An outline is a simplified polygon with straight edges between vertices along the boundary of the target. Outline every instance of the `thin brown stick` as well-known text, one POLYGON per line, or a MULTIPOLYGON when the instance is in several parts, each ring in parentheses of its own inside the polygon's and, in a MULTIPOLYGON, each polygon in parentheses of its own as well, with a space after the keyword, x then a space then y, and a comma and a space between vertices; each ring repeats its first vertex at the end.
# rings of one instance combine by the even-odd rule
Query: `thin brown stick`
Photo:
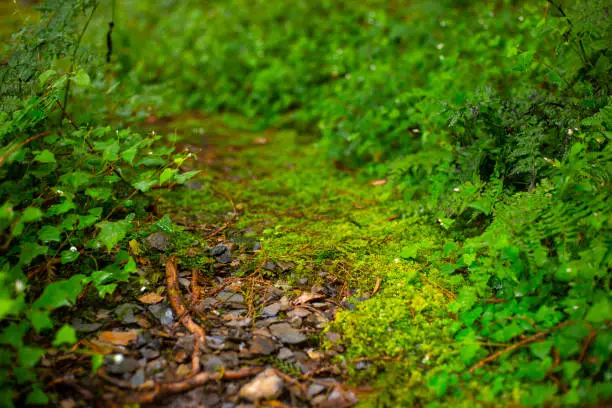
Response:
POLYGON ((192 374, 197 374, 200 368, 200 360, 199 356, 200 352, 200 344, 204 342, 205 337, 205 333, 204 329, 193 321, 182 301, 180 289, 178 283, 178 276, 175 257, 173 256, 166 262, 166 277, 167 281, 168 295, 172 308, 179 317, 180 315, 180 321, 187 330, 194 335, 194 349, 192 355, 192 374))
POLYGON ((381 278, 377 276, 375 286, 372 292, 370 297, 373 297, 378 291, 380 287, 381 282, 381 278))
POLYGON ((44 136, 48 135, 52 132, 47 131, 46 132, 42 132, 32 136, 28 138, 24 141, 15 145, 12 147, 5 153, 0 157, 0 166, 1 166, 8 156, 14 152, 16 150, 37 139, 44 136))
POLYGON ((595 330, 591 330, 591 331, 584 343, 580 356, 578 360, 579 362, 583 362, 586 357, 590 345, 596 336, 597 335, 597 331, 595 330))
POLYGON ((470 368, 469 373, 473 374, 474 371, 495 360, 501 356, 511 352, 521 347, 534 342, 544 337, 551 332, 570 325, 576 323, 573 321, 567 321, 569 322, 564 322, 557 325, 552 328, 542 331, 513 344, 508 347, 493 354, 483 359, 470 368))
POLYGON ((135 395, 127 401, 128 403, 139 404, 143 404, 152 403, 159 400, 174 394, 185 392, 203 385, 208 382, 212 381, 229 380, 236 380, 252 376, 261 372, 264 369, 260 367, 251 367, 249 368, 243 368, 236 371, 226 371, 217 373, 209 372, 202 372, 183 381, 161 384, 156 384, 152 391, 135 395))

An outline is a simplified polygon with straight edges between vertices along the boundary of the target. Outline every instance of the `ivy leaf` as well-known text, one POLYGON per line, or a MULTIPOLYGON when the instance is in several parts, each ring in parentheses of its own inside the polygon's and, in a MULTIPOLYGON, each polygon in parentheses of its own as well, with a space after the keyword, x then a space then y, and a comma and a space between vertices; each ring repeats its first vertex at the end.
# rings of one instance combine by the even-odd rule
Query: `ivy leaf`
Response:
POLYGON ((49 242, 60 242, 61 238, 61 230, 55 226, 45 225, 40 230, 38 234, 39 239, 44 243, 49 242))
POLYGON ((175 175, 174 179, 175 179, 177 183, 182 185, 190 179, 202 172, 198 170, 194 171, 190 171, 183 173, 175 175))
POLYGON ((41 296, 33 303, 33 307, 41 309, 55 309, 59 307, 72 305, 75 302, 83 287, 84 275, 78 274, 67 280, 52 283, 46 286, 41 296))
POLYGON ((21 245, 21 249, 19 261, 21 265, 26 265, 30 264, 32 260, 38 256, 47 254, 48 249, 46 246, 42 246, 35 243, 30 242, 26 242, 21 245))
POLYGON ((66 250, 61 252, 61 264, 65 264, 73 262, 77 259, 79 258, 80 254, 78 251, 66 250))
POLYGON ((46 310, 37 309, 33 309, 26 313, 28 318, 29 319, 37 333, 40 333, 43 329, 53 328, 53 323, 50 317, 50 313, 46 310))
POLYGON ((4 298, 0 299, 0 319, 4 318, 11 310, 15 302, 14 300, 7 298, 4 298))
POLYGON ((28 368, 32 368, 36 366, 41 358, 46 352, 44 349, 27 347, 28 346, 21 346, 18 351, 19 361, 22 366, 28 368))
POLYGON ((125 220, 117 221, 118 222, 103 221, 95 225, 101 230, 97 238, 102 244, 106 246, 108 252, 110 252, 113 247, 125 237, 132 227, 130 222, 125 220))
POLYGON ((102 354, 94 354, 90 357, 92 357, 92 373, 96 373, 102 366, 104 361, 104 355, 102 354))
POLYGON ((50 151, 45 149, 39 153, 34 157, 34 161, 36 161, 42 163, 56 163, 56 159, 54 154, 50 151))
POLYGON ((70 324, 65 324, 56 334, 53 344, 55 346, 59 346, 65 344, 71 345, 77 342, 76 334, 74 330, 70 324))
POLYGON ((81 187, 88 184, 90 179, 90 174, 85 172, 79 171, 75 171, 70 173, 65 174, 60 177, 61 182, 72 187, 76 191, 81 187))
POLYGON ((414 245, 410 245, 412 246, 404 246, 400 252, 400 256, 404 259, 413 259, 417 257, 418 246, 414 245))
POLYGON ((476 344, 464 344, 461 349, 460 352, 460 356, 462 361, 467 365, 471 363, 478 352, 482 349, 480 345, 476 344))
POLYGON ((530 348, 531 353, 536 357, 543 360, 545 358, 549 355, 553 342, 549 340, 548 341, 538 342, 531 344, 529 348, 530 348))
POLYGON ((39 75, 39 81, 41 86, 45 85, 49 80, 51 77, 57 74, 57 71, 56 71, 52 69, 48 69, 39 75))
POLYGON ((28 394, 25 401, 27 405, 46 405, 49 403, 49 399, 45 393, 38 387, 40 386, 34 386, 33 390, 28 394))
POLYGON ((178 169, 168 168, 167 168, 163 170, 160 176, 160 185, 161 185, 165 182, 173 177, 178 171, 178 169))
POLYGON ((85 88, 90 86, 91 84, 91 80, 88 74, 82 69, 80 69, 73 78, 73 80, 78 86, 85 87, 85 88))
POLYGON ((612 309, 609 301, 607 297, 603 297, 590 308, 585 318, 588 321, 594 323, 602 323, 611 319, 612 319, 612 309))
POLYGON ((28 207, 24 210, 21 221, 26 223, 31 222, 36 222, 41 220, 43 216, 43 212, 38 208, 34 207, 28 207))
POLYGON ((61 203, 57 204, 56 204, 49 208, 48 215, 51 216, 56 215, 60 215, 68 212, 71 210, 76 209, 76 206, 71 199, 67 198, 61 203))

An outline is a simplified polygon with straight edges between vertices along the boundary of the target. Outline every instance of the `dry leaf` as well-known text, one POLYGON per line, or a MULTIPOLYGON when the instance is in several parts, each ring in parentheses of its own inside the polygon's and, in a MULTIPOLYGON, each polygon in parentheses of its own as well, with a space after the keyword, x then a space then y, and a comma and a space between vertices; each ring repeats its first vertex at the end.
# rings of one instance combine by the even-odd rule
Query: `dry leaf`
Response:
POLYGON ((259 137, 255 139, 255 143, 258 144, 263 145, 268 143, 268 139, 264 137, 259 137))
POLYGON ((147 304, 154 304, 158 303, 164 299, 164 297, 156 293, 152 292, 144 295, 139 298, 140 302, 147 304))
POLYGON ((106 331, 107 332, 102 332, 98 338, 100 341, 117 345, 127 346, 129 342, 136 340, 138 333, 137 331, 118 332, 106 331))
POLYGON ((379 180, 375 180, 370 183, 373 186, 378 186, 383 185, 387 183, 387 180, 385 179, 381 179, 379 180))
POLYGON ((308 292, 303 292, 301 295, 292 302, 294 305, 298 305, 310 302, 314 300, 320 299, 325 297, 325 295, 321 294, 316 294, 308 292))

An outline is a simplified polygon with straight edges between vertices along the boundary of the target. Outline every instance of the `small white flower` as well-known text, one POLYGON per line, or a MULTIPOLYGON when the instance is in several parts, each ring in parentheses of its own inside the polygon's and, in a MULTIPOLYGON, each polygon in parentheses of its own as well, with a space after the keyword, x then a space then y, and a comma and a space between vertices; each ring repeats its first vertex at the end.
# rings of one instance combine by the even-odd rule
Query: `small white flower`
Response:
POLYGON ((413 131, 411 132, 416 133, 420 133, 420 130, 417 128, 415 128, 411 130, 413 131))
POLYGON ((399 263, 400 261, 400 259, 399 258, 395 258, 394 261, 394 263, 399 263))
POLYGON ((77 248, 75 246, 71 246, 70 249, 71 252, 77 252, 77 248))
POLYGON ((425 363, 430 360, 430 358, 429 354, 426 354, 424 358, 422 359, 422 363, 425 363))
POLYGON ((56 193, 61 196, 65 193, 63 191, 58 189, 57 191, 56 189, 56 193))
POLYGON ((371 66, 370 64, 370 69, 371 71, 375 71, 376 69, 376 65, 372 64, 371 66))
POLYGON ((116 354, 112 357, 113 359, 113 361, 115 364, 119 364, 124 360, 124 356, 121 354, 116 354))
POLYGON ((460 190, 460 188, 456 187, 454 188, 453 189, 454 192, 459 192, 460 190))
POLYGON ((150 151, 149 150, 148 155, 152 155, 153 153, 154 152, 150 151))
POLYGON ((101 247, 101 243, 99 242, 96 243, 96 248, 100 248, 101 247))
POLYGON ((442 55, 440 55, 439 58, 441 61, 445 59, 446 58, 442 55))
POLYGON ((19 279, 17 280, 16 280, 14 284, 15 286, 15 290, 19 293, 23 292, 25 289, 25 285, 23 281, 19 279))
POLYGON ((571 273, 572 271, 572 269, 568 267, 566 270, 567 273, 571 273))
POLYGON ((140 291, 143 292, 147 290, 148 289, 144 286, 142 287, 141 287, 140 291))
POLYGON ((571 136, 572 134, 573 136, 574 130, 570 128, 570 129, 567 130, 567 134, 571 136))
POLYGON ((579 308, 579 306, 578 305, 574 305, 573 308, 574 310, 578 310, 579 308))
POLYGON ((441 27, 446 27, 448 23, 446 22, 448 21, 443 20, 441 21, 439 22, 441 23, 439 23, 441 27))
POLYGON ((446 45, 442 43, 438 43, 440 44, 437 44, 436 48, 439 50, 442 50, 445 46, 446 45))
POLYGON ((595 212, 594 214, 593 212, 593 216, 597 218, 599 214, 597 213, 599 212, 595 212))
POLYGON ((339 48, 337 51, 338 54, 341 55, 343 54, 343 49, 339 48))
POLYGON ((351 78, 351 74, 349 73, 348 72, 345 76, 346 79, 350 79, 351 78))
POLYGON ((524 21, 524 17, 523 16, 519 16, 518 19, 521 23, 522 22, 524 21))

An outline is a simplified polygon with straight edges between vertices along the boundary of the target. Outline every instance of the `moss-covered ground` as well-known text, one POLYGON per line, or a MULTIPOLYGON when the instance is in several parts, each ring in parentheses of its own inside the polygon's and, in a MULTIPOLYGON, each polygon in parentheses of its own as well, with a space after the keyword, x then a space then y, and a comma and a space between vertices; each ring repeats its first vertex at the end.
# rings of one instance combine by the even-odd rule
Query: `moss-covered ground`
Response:
MULTIPOLYGON (((249 274, 267 260, 295 263, 296 267, 275 278, 293 283, 300 280, 313 284, 340 283, 345 308, 328 329, 341 333, 345 350, 338 362, 349 362, 349 382, 355 385, 363 406, 406 406, 435 401, 434 389, 446 389, 444 383, 434 388, 425 386, 437 367, 447 364, 456 354, 447 331, 453 320, 446 310, 447 303, 455 298, 451 287, 437 278, 435 270, 429 270, 426 262, 419 262, 421 252, 443 246, 440 232, 420 222, 418 207, 412 208, 394 195, 393 188, 382 180, 373 180, 337 169, 309 137, 287 130, 270 131, 263 133, 233 130, 218 120, 192 118, 167 124, 167 130, 179 135, 179 141, 196 154, 203 174, 187 189, 181 189, 164 196, 160 203, 161 213, 170 213, 177 223, 211 225, 227 226, 224 235, 247 237, 260 242, 263 248, 247 269, 237 270, 238 275, 249 274), (402 259, 400 254, 405 246, 417 249, 415 259, 402 259)), ((474 403, 465 399, 466 407, 474 403)), ((480 398, 487 397, 480 389, 480 398)))

